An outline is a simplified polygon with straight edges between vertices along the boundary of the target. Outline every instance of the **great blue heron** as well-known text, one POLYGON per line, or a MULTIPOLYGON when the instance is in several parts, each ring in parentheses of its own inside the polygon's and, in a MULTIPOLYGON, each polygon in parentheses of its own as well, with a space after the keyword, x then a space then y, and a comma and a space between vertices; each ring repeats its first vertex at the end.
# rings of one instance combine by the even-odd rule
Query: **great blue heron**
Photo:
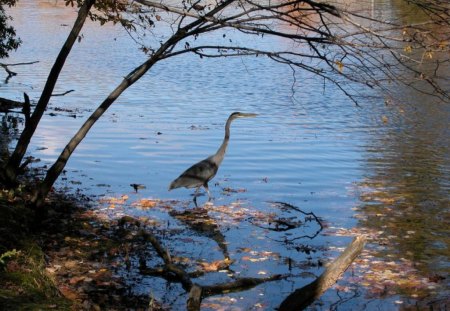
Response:
POLYGON ((169 187, 169 191, 180 187, 191 188, 196 188, 194 196, 194 203, 197 204, 196 200, 199 190, 203 185, 208 195, 208 200, 211 200, 211 196, 208 187, 208 183, 216 174, 220 165, 224 158, 226 150, 230 137, 230 126, 232 121, 238 118, 249 117, 254 117, 258 114, 250 113, 234 112, 228 117, 225 127, 225 136, 221 145, 215 154, 195 164, 182 173, 179 177, 172 181, 169 187))

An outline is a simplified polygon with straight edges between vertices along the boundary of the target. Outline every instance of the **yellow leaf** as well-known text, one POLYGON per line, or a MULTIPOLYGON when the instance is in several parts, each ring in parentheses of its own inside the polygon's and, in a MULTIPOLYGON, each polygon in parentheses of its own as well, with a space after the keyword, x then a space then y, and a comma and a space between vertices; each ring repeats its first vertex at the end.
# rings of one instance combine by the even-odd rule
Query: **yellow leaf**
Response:
POLYGON ((217 271, 224 265, 224 262, 220 260, 212 262, 211 263, 203 262, 200 263, 204 271, 208 272, 212 272, 217 271))
POLYGON ((405 46, 403 50, 407 53, 411 53, 413 49, 411 45, 406 45, 408 46, 405 46))
POLYGON ((439 44, 439 48, 442 50, 446 49, 448 47, 449 43, 445 41, 441 41, 439 44))
POLYGON ((340 61, 336 61, 335 63, 338 67, 339 72, 343 73, 342 72, 344 67, 344 64, 340 61))
POLYGON ((135 205, 139 208, 145 209, 152 208, 156 206, 158 202, 157 200, 147 199, 141 199, 141 200, 135 203, 132 204, 135 205))
POLYGON ((388 123, 388 117, 386 116, 382 116, 382 119, 383 123, 386 123, 384 124, 388 123))

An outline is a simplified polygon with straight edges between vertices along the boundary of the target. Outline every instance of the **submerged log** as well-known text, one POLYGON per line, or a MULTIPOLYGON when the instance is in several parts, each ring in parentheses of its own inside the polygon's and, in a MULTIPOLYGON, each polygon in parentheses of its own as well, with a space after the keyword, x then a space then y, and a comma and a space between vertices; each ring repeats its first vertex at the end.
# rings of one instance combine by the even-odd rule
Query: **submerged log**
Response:
POLYGON ((0 112, 8 112, 12 110, 13 109, 22 108, 24 103, 0 97, 0 112))
POLYGON ((337 282, 337 281, 361 252, 365 244, 365 236, 358 236, 351 242, 340 256, 326 268, 326 269, 316 280, 301 288, 296 290, 287 297, 281 304, 278 310, 280 311, 303 310, 324 293, 330 287, 337 282))
MULTIPOLYGON (((144 267, 141 268, 141 273, 160 276, 168 279, 169 275, 171 280, 180 282, 184 290, 189 293, 187 304, 187 310, 192 311, 196 311, 200 310, 202 299, 209 296, 226 293, 227 292, 238 291, 251 288, 263 283, 273 281, 279 280, 286 277, 281 275, 275 275, 264 278, 234 278, 234 280, 229 282, 212 285, 208 285, 202 286, 195 283, 192 280, 193 275, 202 275, 205 273, 188 273, 183 267, 173 263, 169 253, 158 240, 154 235, 141 229, 139 236, 145 240, 151 243, 159 256, 164 262, 164 267, 160 269, 151 269, 144 267)), ((226 258, 223 264, 227 266, 233 262, 226 258)))
POLYGON ((189 293, 189 297, 187 303, 187 310, 190 311, 195 311, 200 310, 201 303, 202 299, 202 287, 195 284, 194 284, 191 289, 189 293))

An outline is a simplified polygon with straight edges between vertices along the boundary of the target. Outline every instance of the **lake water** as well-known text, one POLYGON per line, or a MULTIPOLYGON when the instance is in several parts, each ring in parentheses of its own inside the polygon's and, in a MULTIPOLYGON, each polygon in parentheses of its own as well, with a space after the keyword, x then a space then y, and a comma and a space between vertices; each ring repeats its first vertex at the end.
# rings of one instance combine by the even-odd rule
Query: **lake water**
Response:
MULTIPOLYGON (((180 210, 193 207, 191 189, 167 190, 169 183, 192 164, 215 152, 223 139, 225 120, 234 111, 259 113, 257 118, 236 120, 232 125, 230 142, 225 159, 210 187, 214 202, 210 216, 217 225, 231 257, 237 261, 231 267, 242 275, 257 277, 263 274, 292 273, 292 277, 282 281, 267 283, 249 291, 205 299, 205 309, 216 304, 229 305, 231 309, 273 309, 293 290, 306 284, 323 270, 309 263, 334 257, 351 241, 351 232, 368 232, 372 238, 367 247, 370 252, 355 270, 363 276, 355 281, 354 270, 347 272, 339 285, 326 292, 315 309, 390 309, 442 300, 449 291, 449 241, 450 105, 429 98, 411 95, 407 88, 399 89, 405 101, 386 105, 382 96, 361 101, 358 107, 331 85, 323 86, 323 81, 299 71, 294 82, 291 69, 263 58, 200 59, 196 56, 186 55, 161 62, 119 98, 90 132, 74 153, 57 185, 93 197, 93 206, 116 218, 124 214, 172 222, 172 226, 185 227, 162 209, 138 209, 135 204, 143 199, 174 201, 180 210), (287 235, 258 227, 249 219, 258 212, 285 217, 301 217, 271 202, 286 202, 321 218, 327 227, 312 239, 299 237, 315 233, 318 229, 314 222, 287 235), (391 286, 385 295, 376 295, 371 289, 373 279, 384 286, 384 281, 406 279, 400 271, 407 271, 423 287, 417 292, 407 286, 391 286), (383 275, 376 279, 374 261, 390 265, 393 276, 383 275), (108 208, 109 198, 119 198, 128 195, 127 200, 114 210, 108 208), (245 213, 246 218, 238 220, 220 212, 225 211, 245 213), (146 185, 135 194, 132 183, 146 185), (431 282, 433 276, 442 276, 444 281, 431 282), (295 239, 290 245, 283 242, 286 237, 295 239), (288 258, 295 263, 293 267, 285 263, 288 258), (304 251, 305 245, 314 251, 304 251)), ((52 163, 81 124, 128 72, 146 58, 121 28, 88 23, 83 30, 83 39, 74 46, 54 92, 75 91, 64 96, 54 97, 32 141, 28 153, 42 160, 34 166, 52 163)), ((11 67, 19 75, 0 85, 1 97, 20 100, 24 91, 36 102, 49 70, 73 23, 76 11, 54 1, 22 1, 11 12, 23 46, 4 63, 40 61, 34 65, 11 67)), ((216 249, 217 241, 189 229, 162 241, 175 253, 192 258, 220 259, 224 248, 216 249), (186 235, 190 236, 194 247, 186 247, 186 235)), ((186 300, 182 289, 161 279, 132 275, 136 284, 135 291, 153 296, 176 309, 182 309, 186 300)), ((223 275, 218 274, 201 281, 221 280, 223 275)), ((203 195, 198 200, 201 205, 207 200, 203 195)))

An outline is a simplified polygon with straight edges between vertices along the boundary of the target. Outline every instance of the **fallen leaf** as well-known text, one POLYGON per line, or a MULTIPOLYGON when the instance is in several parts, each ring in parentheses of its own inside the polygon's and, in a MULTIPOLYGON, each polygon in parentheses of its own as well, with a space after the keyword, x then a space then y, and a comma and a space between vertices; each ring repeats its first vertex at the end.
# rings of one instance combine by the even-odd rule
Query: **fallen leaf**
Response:
POLYGON ((78 294, 74 291, 72 290, 67 286, 64 285, 59 287, 59 291, 61 292, 63 296, 70 300, 76 300, 78 298, 78 294))
POLYGON ((73 278, 69 279, 69 284, 73 285, 77 284, 85 279, 85 277, 83 276, 74 276, 76 277, 71 277, 73 278))

